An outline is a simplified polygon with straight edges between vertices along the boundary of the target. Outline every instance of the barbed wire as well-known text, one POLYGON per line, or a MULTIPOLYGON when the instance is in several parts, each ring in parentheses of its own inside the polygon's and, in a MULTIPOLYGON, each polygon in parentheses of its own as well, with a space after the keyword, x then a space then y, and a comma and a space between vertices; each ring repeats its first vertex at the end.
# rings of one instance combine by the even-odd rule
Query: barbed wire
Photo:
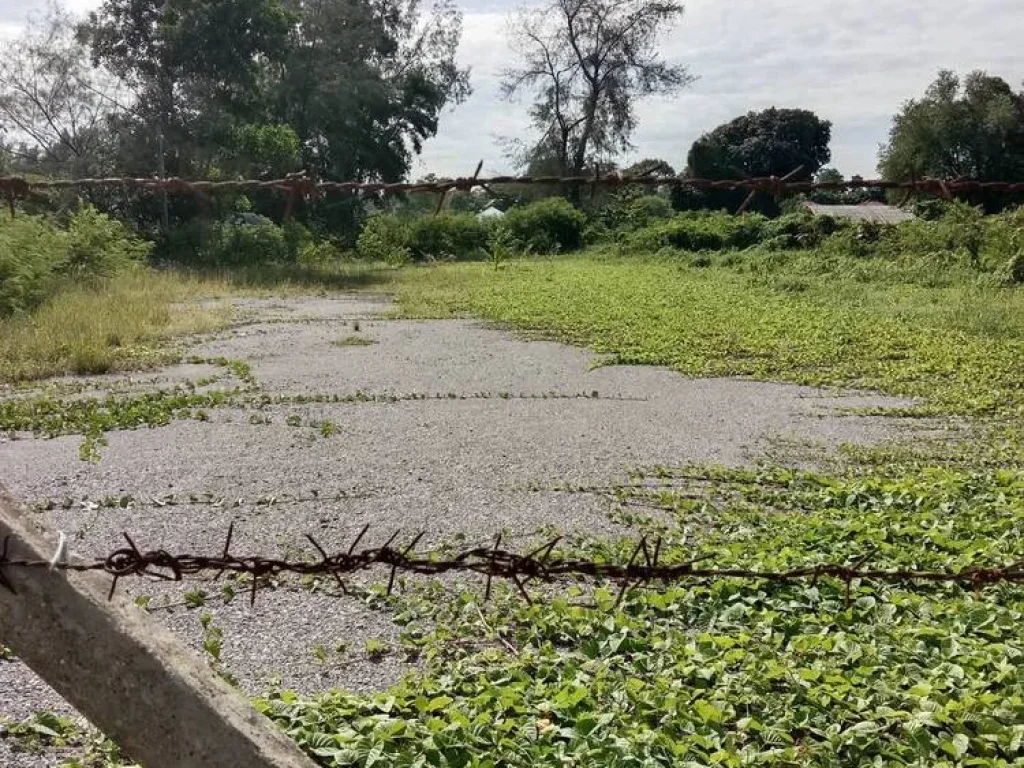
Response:
POLYGON ((492 545, 469 548, 457 554, 417 553, 414 549, 426 533, 419 533, 403 546, 395 545, 401 534, 398 530, 381 546, 356 550, 370 528, 367 524, 346 548, 330 555, 312 535, 305 535, 312 548, 313 559, 291 559, 231 554, 234 524, 230 524, 220 555, 173 554, 164 549, 141 551, 127 533, 122 534, 128 545, 90 562, 68 562, 63 537, 57 553, 52 560, 15 559, 8 556, 10 536, 6 537, 0 550, 0 586, 15 591, 4 569, 52 569, 77 572, 103 572, 113 577, 108 598, 113 596, 120 578, 131 576, 173 581, 209 572, 216 579, 227 573, 252 576, 250 600, 254 604, 260 580, 282 574, 332 577, 345 592, 344 576, 379 566, 391 568, 387 591, 390 596, 398 571, 434 577, 452 573, 472 573, 486 578, 485 600, 490 598, 493 578, 511 580, 528 603, 532 601, 526 587, 531 581, 550 582, 568 578, 621 583, 620 600, 630 586, 687 581, 732 578, 774 582, 810 581, 812 585, 827 577, 845 582, 848 602, 854 580, 894 584, 947 583, 979 588, 996 583, 1024 584, 1024 559, 1006 566, 972 566, 957 570, 882 569, 865 567, 871 553, 852 563, 823 563, 781 571, 735 567, 715 568, 701 565, 714 556, 708 553, 681 563, 661 563, 662 538, 641 537, 627 563, 555 556, 555 548, 562 538, 557 537, 521 555, 501 548, 502 536, 498 535, 492 545))
POLYGON ((1024 194, 1024 182, 984 181, 968 178, 941 179, 926 178, 903 181, 858 179, 839 181, 793 181, 790 175, 725 180, 664 176, 611 174, 590 176, 497 176, 482 178, 476 176, 420 182, 402 182, 396 183, 318 180, 306 174, 293 174, 280 179, 266 180, 245 179, 220 181, 130 177, 63 179, 32 179, 10 176, 0 178, 0 191, 10 200, 27 196, 34 192, 71 189, 88 190, 117 188, 154 192, 183 193, 202 195, 219 192, 283 191, 294 197, 313 198, 332 193, 366 193, 370 194, 421 193, 444 194, 453 191, 468 192, 476 188, 488 189, 497 185, 550 185, 607 187, 611 188, 638 185, 652 187, 663 186, 704 190, 741 190, 777 195, 820 191, 831 192, 867 189, 919 192, 949 198, 959 193, 980 192, 1003 194, 1024 194))

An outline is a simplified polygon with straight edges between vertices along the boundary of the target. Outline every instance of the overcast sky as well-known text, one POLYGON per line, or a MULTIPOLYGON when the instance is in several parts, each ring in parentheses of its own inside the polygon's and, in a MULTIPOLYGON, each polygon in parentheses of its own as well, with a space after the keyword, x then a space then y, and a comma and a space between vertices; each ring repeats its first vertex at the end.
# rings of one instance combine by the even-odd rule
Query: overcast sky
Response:
MULTIPOLYGON (((637 148, 630 159, 661 157, 681 170, 688 148, 699 135, 747 111, 772 106, 806 108, 833 122, 832 163, 846 175, 875 175, 877 147, 885 138, 892 116, 903 100, 921 94, 940 68, 988 70, 1019 88, 1024 78, 1024 0, 696 0, 688 0, 683 20, 663 40, 662 50, 669 61, 685 65, 700 79, 676 97, 643 102, 638 110, 639 127, 632 140, 637 148)), ((526 103, 504 103, 498 92, 498 72, 514 60, 506 41, 504 19, 517 2, 464 0, 464 35, 459 54, 460 64, 471 67, 474 93, 465 103, 444 113, 438 136, 428 142, 413 174, 470 175, 481 158, 490 173, 510 171, 495 140, 499 136, 522 136, 527 132, 526 103)), ((0 35, 17 33, 27 12, 41 4, 36 0, 0 0, 0 35)), ((71 0, 65 4, 78 13, 96 6, 99 0, 71 0)))

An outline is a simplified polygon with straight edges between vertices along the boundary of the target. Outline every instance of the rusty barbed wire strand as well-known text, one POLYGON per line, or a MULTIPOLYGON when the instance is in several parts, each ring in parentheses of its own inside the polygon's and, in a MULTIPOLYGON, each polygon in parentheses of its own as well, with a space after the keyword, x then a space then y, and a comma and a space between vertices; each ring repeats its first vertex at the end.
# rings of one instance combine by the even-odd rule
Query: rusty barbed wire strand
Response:
POLYGON ((717 568, 700 565, 714 556, 708 553, 682 563, 662 563, 662 538, 641 537, 626 564, 553 555, 559 536, 523 554, 500 548, 500 535, 491 546, 477 546, 452 556, 414 551, 424 532, 402 546, 394 545, 401 533, 397 530, 382 546, 356 549, 370 528, 365 526, 346 549, 330 554, 310 535, 305 535, 312 547, 313 559, 289 559, 231 554, 235 526, 232 522, 219 555, 173 554, 164 549, 142 551, 127 533, 123 533, 127 545, 91 562, 16 559, 8 556, 8 536, 0 549, 0 586, 15 591, 4 569, 53 569, 77 572, 103 572, 113 577, 109 597, 113 596, 119 579, 130 576, 176 581, 203 573, 213 574, 215 579, 226 573, 252 576, 250 600, 254 602, 261 579, 281 574, 332 577, 344 591, 343 576, 379 566, 390 567, 388 594, 392 590, 398 571, 433 577, 455 572, 476 574, 486 578, 486 597, 490 597, 492 578, 511 580, 528 602, 532 600, 525 587, 532 581, 549 582, 565 579, 621 582, 618 604, 628 589, 657 583, 732 578, 777 582, 811 581, 812 586, 824 578, 834 578, 846 583, 847 600, 854 580, 894 584, 938 583, 959 584, 977 590, 986 585, 998 583, 1024 584, 1024 559, 1006 566, 973 566, 958 570, 881 569, 865 567, 871 553, 850 564, 822 563, 781 571, 735 567, 717 568))
POLYGON ((862 189, 914 191, 947 198, 966 192, 985 192, 1001 194, 1024 194, 1024 182, 984 181, 967 178, 944 179, 929 178, 900 181, 858 179, 843 181, 794 181, 789 177, 756 177, 744 179, 720 180, 663 176, 610 174, 601 176, 498 176, 487 178, 476 176, 426 182, 403 182, 395 183, 317 180, 307 174, 293 174, 284 178, 271 180, 185 180, 177 177, 161 178, 120 177, 68 179, 31 179, 9 176, 0 178, 0 190, 10 201, 40 191, 69 189, 88 190, 109 188, 132 189, 149 192, 189 193, 202 195, 217 192, 283 191, 293 200, 298 197, 310 198, 332 193, 422 193, 445 194, 453 190, 468 191, 478 187, 487 189, 497 185, 587 185, 612 188, 632 185, 686 187, 701 190, 742 190, 773 195, 819 191, 840 191, 862 189))

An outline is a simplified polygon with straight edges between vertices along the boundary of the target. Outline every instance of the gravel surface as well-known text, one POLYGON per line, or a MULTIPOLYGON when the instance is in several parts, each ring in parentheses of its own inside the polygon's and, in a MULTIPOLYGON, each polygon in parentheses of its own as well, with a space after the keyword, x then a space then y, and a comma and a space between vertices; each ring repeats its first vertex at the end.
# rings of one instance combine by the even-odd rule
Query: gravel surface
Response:
MULTIPOLYGON (((121 531, 129 531, 141 547, 207 551, 236 521, 235 549, 271 554, 294 552, 308 531, 326 546, 342 546, 366 523, 373 525, 368 543, 389 537, 394 530, 427 531, 425 545, 462 532, 471 541, 486 540, 502 529, 523 536, 546 526, 598 534, 622 532, 607 517, 607 502, 599 496, 527 489, 562 481, 608 483, 635 466, 705 462, 748 465, 780 440, 827 452, 846 442, 872 444, 896 437, 896 423, 841 413, 850 407, 907 405, 903 401, 868 395, 846 396, 805 387, 730 379, 687 379, 667 370, 650 367, 597 367, 594 354, 559 343, 530 341, 469 321, 398 321, 380 317, 390 306, 383 300, 361 297, 238 301, 240 321, 229 330, 196 344, 187 354, 246 360, 264 391, 273 394, 379 394, 443 396, 425 400, 270 406, 261 412, 271 423, 250 424, 250 413, 229 407, 211 412, 209 422, 177 421, 165 427, 112 433, 96 465, 79 461, 80 437, 0 441, 0 466, 10 491, 28 502, 54 501, 56 508, 40 513, 45 524, 73 535, 73 550, 86 557, 119 547, 121 531), (128 510, 95 505, 103 497, 129 495, 135 500, 128 510), (325 439, 317 426, 329 419, 339 432, 325 439), (374 342, 367 345, 331 344, 354 335, 374 342), (190 496, 226 503, 182 503, 190 496), (171 494, 179 504, 159 506, 171 494)), ((376 664, 357 652, 326 664, 315 657, 316 646, 361 648, 370 637, 394 642, 398 630, 387 617, 354 601, 291 590, 262 592, 254 610, 243 599, 198 610, 160 610, 155 615, 195 647, 201 640, 199 614, 208 609, 224 633, 223 662, 247 692, 256 693, 275 683, 309 693, 339 686, 360 690, 381 689, 410 669, 393 655, 376 664)), ((0 662, 0 718, 23 720, 40 709, 69 713, 73 710, 19 662, 0 662)), ((95 378, 89 386, 100 392, 158 387, 212 374, 208 366, 176 366, 147 376, 95 378)), ((0 738, 0 765, 23 768, 58 764, 57 756, 8 755, 0 738)), ((154 603, 179 600, 183 586, 133 583, 128 591, 155 596, 154 603)))

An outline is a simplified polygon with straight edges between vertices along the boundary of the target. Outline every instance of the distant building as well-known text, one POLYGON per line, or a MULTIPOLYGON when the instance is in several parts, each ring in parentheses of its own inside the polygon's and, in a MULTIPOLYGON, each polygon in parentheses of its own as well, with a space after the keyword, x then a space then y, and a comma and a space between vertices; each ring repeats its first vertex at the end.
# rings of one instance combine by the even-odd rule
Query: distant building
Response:
POLYGON ((886 224, 897 224, 913 219, 913 214, 906 210, 875 201, 869 201, 856 205, 832 205, 809 202, 804 203, 804 208, 814 214, 855 221, 868 221, 886 224))

